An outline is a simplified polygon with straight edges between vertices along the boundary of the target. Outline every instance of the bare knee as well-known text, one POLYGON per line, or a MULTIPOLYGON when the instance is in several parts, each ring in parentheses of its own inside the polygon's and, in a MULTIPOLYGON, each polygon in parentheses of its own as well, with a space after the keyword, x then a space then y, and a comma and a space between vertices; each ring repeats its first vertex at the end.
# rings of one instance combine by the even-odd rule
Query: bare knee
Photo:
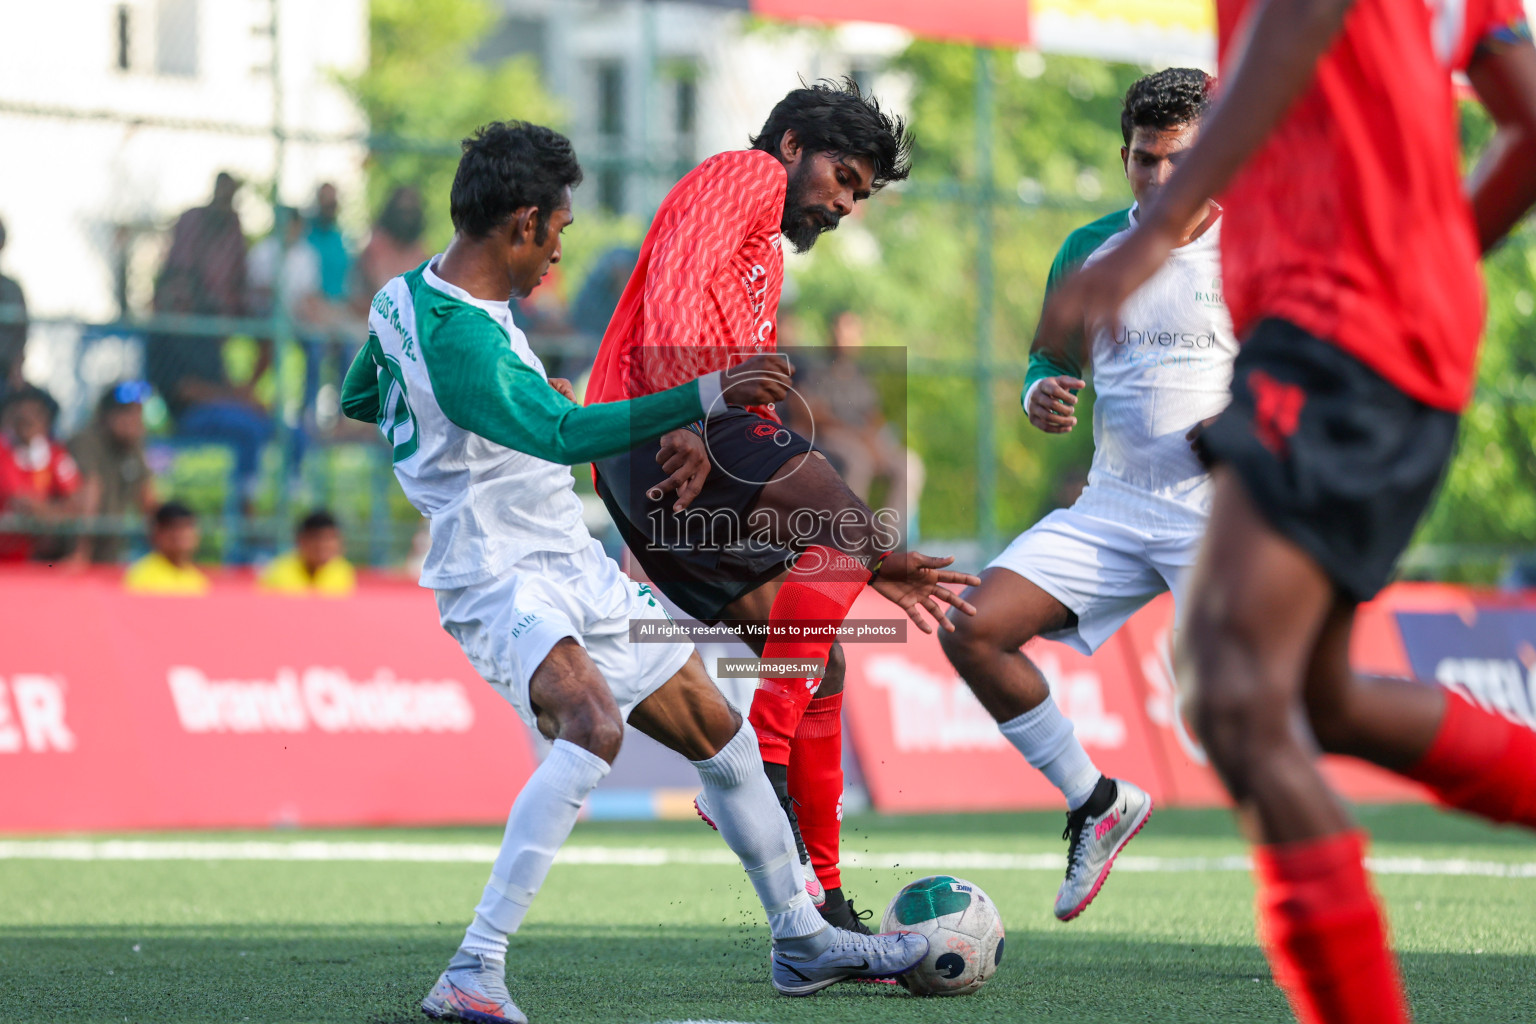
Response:
POLYGON ((1195 734, 1204 747, 1214 767, 1240 800, 1256 767, 1283 745, 1292 742, 1289 691, 1274 666, 1266 662, 1246 627, 1217 607, 1192 608, 1177 649, 1177 674, 1187 688, 1183 710, 1195 734))
POLYGON ((622 719, 616 706, 608 694, 595 695, 578 698, 561 710, 556 719, 553 738, 567 741, 585 749, 611 764, 618 754, 622 741, 624 728, 622 719))
POLYGON ((956 627, 953 631, 942 630, 937 633, 941 648, 950 662, 964 675, 968 669, 983 666, 1002 655, 1014 653, 1033 636, 1020 637, 1016 628, 1005 629, 1000 616, 983 613, 973 616, 952 608, 948 614, 949 621, 956 627))

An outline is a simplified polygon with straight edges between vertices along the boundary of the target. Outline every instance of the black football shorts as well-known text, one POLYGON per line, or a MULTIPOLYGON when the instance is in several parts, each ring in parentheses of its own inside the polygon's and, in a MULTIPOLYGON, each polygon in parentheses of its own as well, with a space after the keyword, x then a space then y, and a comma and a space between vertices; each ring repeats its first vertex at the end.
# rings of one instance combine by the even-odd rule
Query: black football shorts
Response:
POLYGON ((1455 446, 1458 416, 1413 399, 1354 356, 1284 320, 1260 321, 1242 345, 1234 367, 1231 404, 1203 434, 1199 445, 1208 462, 1230 465, 1262 515, 1279 532, 1304 549, 1319 563, 1342 595, 1357 602, 1368 600, 1387 584, 1418 523, 1433 498, 1455 446))
POLYGON ((711 468, 701 492, 682 513, 673 513, 674 491, 655 501, 646 493, 667 477, 657 459, 659 440, 596 463, 596 487, 627 546, 655 585, 691 617, 710 623, 717 622, 728 605, 790 569, 796 555, 785 549, 747 542, 748 518, 763 488, 787 461, 815 449, 809 441, 782 425, 741 408, 729 407, 706 418, 704 432, 711 468))

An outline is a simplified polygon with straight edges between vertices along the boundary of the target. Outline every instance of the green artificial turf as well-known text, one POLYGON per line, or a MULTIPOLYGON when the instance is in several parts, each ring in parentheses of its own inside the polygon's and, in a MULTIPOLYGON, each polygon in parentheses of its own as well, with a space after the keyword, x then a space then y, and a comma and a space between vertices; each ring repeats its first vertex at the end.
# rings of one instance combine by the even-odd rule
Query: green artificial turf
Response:
MULTIPOLYGON (((1290 1018, 1253 938, 1251 880, 1244 871, 1118 871, 1082 918, 1062 926, 1050 914, 1060 870, 949 870, 984 887, 1004 913, 1006 956, 994 980, 974 996, 940 1000, 916 999, 891 986, 846 983, 804 1000, 777 997, 767 982, 768 933, 746 878, 730 865, 627 866, 562 864, 556 866, 509 953, 512 993, 534 1022, 955 1022, 1285 1021, 1290 1018)), ((488 863, 201 861, 80 861, 0 859, 0 1021, 351 1021, 385 1024, 423 1020, 416 1007, 458 942, 487 874, 488 863)), ((1379 878, 1418 1020, 1483 1022, 1536 1020, 1536 879, 1428 874, 1379 878)), ((844 850, 876 853, 977 851, 1062 854, 1059 814, 848 819, 844 850)), ((1489 828, 1419 807, 1362 809, 1361 819, 1375 834, 1374 856, 1536 863, 1536 844, 1524 833, 1489 828)), ((1245 852, 1227 816, 1217 812, 1160 810, 1126 854, 1144 858, 1217 858, 1245 852)), ((142 839, 455 843, 495 844, 499 828, 189 834, 142 839)), ((572 845, 717 851, 720 839, 698 823, 593 824, 577 826, 572 845)), ((920 858, 895 868, 849 868, 844 887, 859 906, 877 911, 906 882, 944 867, 920 858)))

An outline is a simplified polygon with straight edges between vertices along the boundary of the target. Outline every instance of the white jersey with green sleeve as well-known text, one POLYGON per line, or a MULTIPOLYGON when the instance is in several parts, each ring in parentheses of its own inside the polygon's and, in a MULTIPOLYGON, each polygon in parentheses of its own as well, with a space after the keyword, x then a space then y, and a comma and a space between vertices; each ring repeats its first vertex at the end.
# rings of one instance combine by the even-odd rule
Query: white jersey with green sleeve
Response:
MULTIPOLYGON (((1220 218, 1195 240, 1173 250, 1164 266, 1129 297, 1119 311, 1114 329, 1099 329, 1091 340, 1091 370, 1095 396, 1093 411, 1094 454, 1085 491, 1075 507, 1089 514, 1150 528, 1202 530, 1211 499, 1211 482, 1185 435, 1195 425, 1226 407, 1238 344, 1221 290, 1220 218)), ((1132 208, 1129 227, 1105 240, 1083 263, 1088 267, 1118 246, 1136 225, 1136 210, 1132 208)))
POLYGON ((372 300, 369 340, 352 364, 343 387, 342 408, 349 417, 377 424, 392 448, 395 473, 411 503, 430 521, 431 543, 419 582, 436 589, 458 588, 503 577, 518 561, 535 552, 572 553, 591 546, 569 466, 615 455, 699 419, 720 394, 719 373, 630 401, 581 406, 556 393, 522 331, 514 324, 508 303, 479 300, 438 276, 438 257, 388 282, 372 300))

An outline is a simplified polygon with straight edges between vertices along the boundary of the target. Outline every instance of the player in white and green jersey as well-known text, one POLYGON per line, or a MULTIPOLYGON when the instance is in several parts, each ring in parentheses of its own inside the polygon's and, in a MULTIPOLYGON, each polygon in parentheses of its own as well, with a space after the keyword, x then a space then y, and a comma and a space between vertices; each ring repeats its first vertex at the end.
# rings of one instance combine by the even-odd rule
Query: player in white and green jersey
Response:
POLYGON ((428 1017, 489 1022, 527 1022, 505 988, 506 951, 588 794, 610 769, 627 722, 687 757, 697 768, 720 833, 741 860, 768 914, 773 943, 770 978, 781 993, 804 996, 843 979, 900 973, 927 954, 927 941, 916 934, 860 935, 826 926, 804 890, 793 834, 763 770, 755 734, 714 686, 689 642, 631 642, 632 625, 667 618, 646 587, 627 579, 586 532, 569 465, 610 456, 705 417, 712 406, 765 404, 784 398, 789 386, 788 362, 769 354, 639 399, 582 407, 566 381, 550 380, 509 313, 509 298, 526 296, 560 257, 560 233, 571 221, 571 191, 582 175, 568 140, 547 128, 495 122, 467 139, 450 198, 456 234, 444 253, 386 284, 372 302, 369 340, 347 373, 341 406, 349 417, 376 423, 392 447, 395 472, 409 499, 429 519, 432 541, 420 582, 435 591, 442 623, 484 678, 554 745, 514 802, 499 855, 461 946, 421 1006, 428 1017))
MULTIPOLYGON (((1208 518, 1211 481, 1190 445, 1202 424, 1226 406, 1237 344, 1221 295, 1219 253, 1220 209, 1212 202, 1192 224, 1167 264, 1126 302, 1114 327, 1095 328, 1088 355, 1094 381, 1094 458, 1083 494, 1070 508, 1053 512, 1012 542, 983 572, 981 584, 964 595, 978 609, 975 617, 953 616, 957 631, 939 636, 947 656, 1022 755, 1061 790, 1068 805, 1068 865, 1054 908, 1059 919, 1072 920, 1088 906, 1107 877, 1114 858, 1151 815, 1152 799, 1130 782, 1103 776, 1050 696, 1049 682, 1019 648, 1035 636, 1049 636, 1090 655, 1148 600, 1171 589, 1178 603, 1208 518)), ((1213 82, 1200 70, 1171 69, 1142 78, 1129 89, 1122 114, 1122 158, 1137 204, 1073 231, 1055 259, 1047 284, 1048 294, 1080 265, 1090 264, 1128 235, 1140 207, 1152 198, 1197 136, 1213 82)), ((1031 423, 1045 432, 1064 433, 1076 427, 1074 409, 1088 369, 1066 356, 1047 357, 1037 340, 1022 399, 1031 423)))

